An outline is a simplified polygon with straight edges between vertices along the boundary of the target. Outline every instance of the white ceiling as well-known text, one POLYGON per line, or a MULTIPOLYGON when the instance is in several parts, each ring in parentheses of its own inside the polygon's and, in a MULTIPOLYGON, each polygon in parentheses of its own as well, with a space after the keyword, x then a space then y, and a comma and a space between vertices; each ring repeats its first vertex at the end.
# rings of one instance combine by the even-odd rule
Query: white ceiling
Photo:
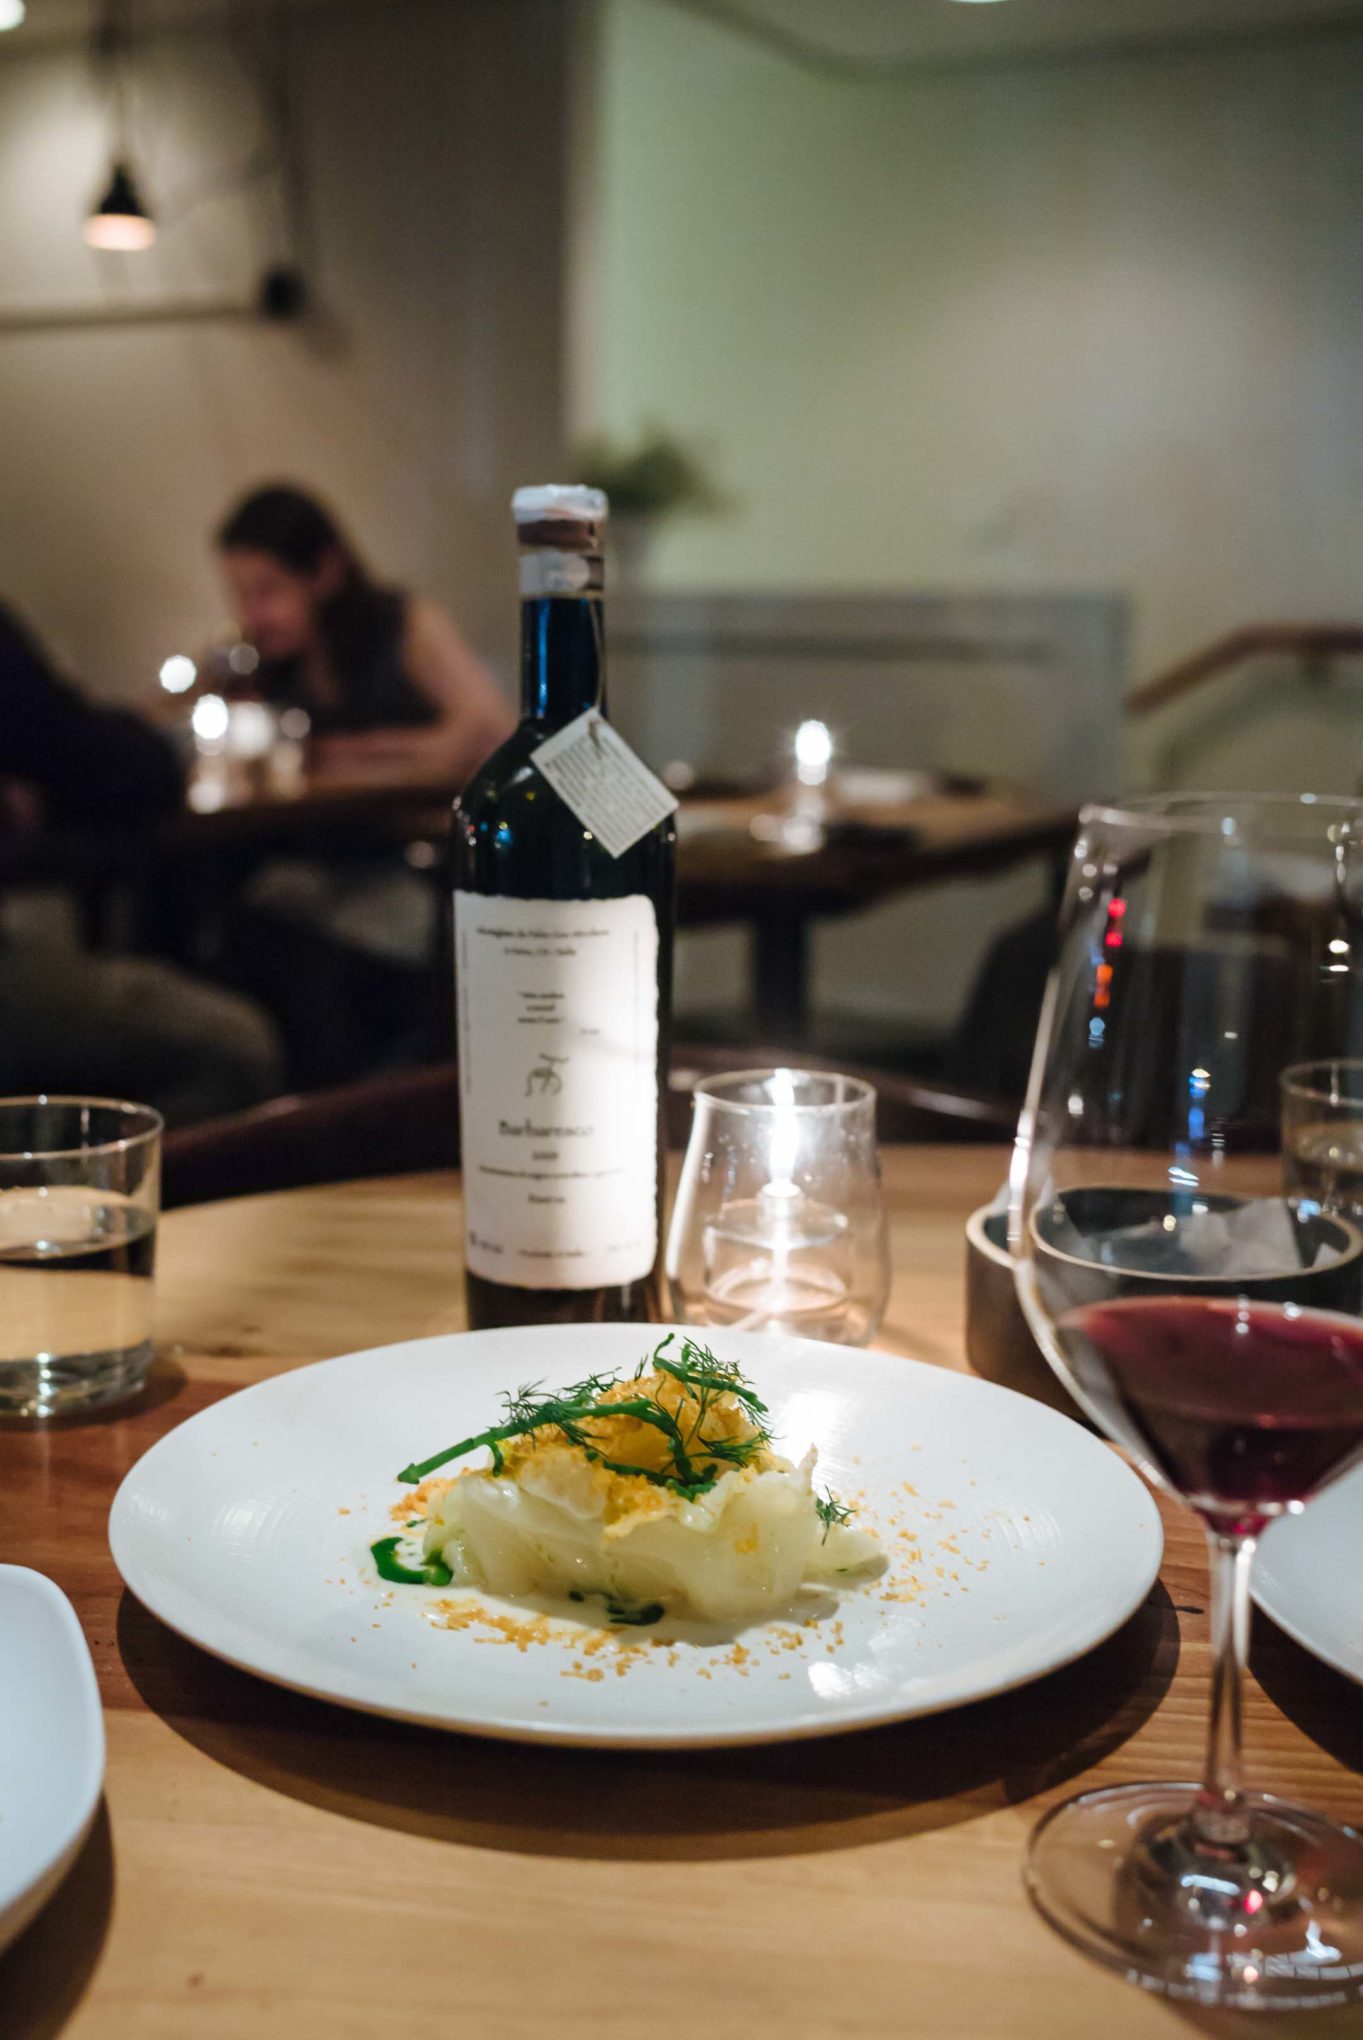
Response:
POLYGON ((1363 0, 997 0, 997 4, 963 4, 963 0, 695 0, 695 12, 754 22, 837 59, 875 65, 1042 53, 1313 28, 1340 22, 1363 22, 1363 0))
MULTIPOLYGON (((821 55, 845 64, 876 66, 1035 54, 1314 28, 1342 22, 1363 22, 1363 0, 995 0, 995 4, 965 4, 965 0, 669 0, 699 15, 757 27, 816 57, 821 55)), ((99 10, 99 0, 28 0, 28 19, 21 28, 0 38, 0 53, 40 41, 87 34, 99 10)), ((140 27, 229 13, 228 0, 131 0, 134 25, 140 27)), ((401 0, 278 0, 285 7, 394 6, 401 0)), ((426 5, 460 6, 463 0, 425 0, 426 5)), ((245 0, 245 10, 271 4, 271 0, 245 0)), ((623 0, 626 5, 664 4, 664 0, 623 0)))

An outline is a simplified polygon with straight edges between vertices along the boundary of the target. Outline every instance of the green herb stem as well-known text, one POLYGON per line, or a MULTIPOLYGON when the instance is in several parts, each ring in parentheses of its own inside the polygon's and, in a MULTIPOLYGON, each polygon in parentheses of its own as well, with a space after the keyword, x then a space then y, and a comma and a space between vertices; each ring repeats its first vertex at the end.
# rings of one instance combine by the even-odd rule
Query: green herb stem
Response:
POLYGON ((823 1527, 822 1542, 826 1542, 831 1527, 847 1523, 855 1513, 853 1508, 840 1502, 830 1491, 821 1496, 815 1495, 816 1512, 823 1527))
MULTIPOLYGON (((638 1395, 611 1403, 601 1399, 619 1383, 619 1375, 594 1375, 555 1396, 544 1396, 538 1384, 506 1397, 507 1419, 421 1462, 412 1462, 397 1478, 414 1485, 446 1465, 484 1446, 491 1451, 494 1472, 501 1472, 504 1462, 501 1444, 545 1428, 556 1428, 589 1459, 615 1472, 670 1489, 689 1500, 707 1492, 718 1478, 717 1468, 746 1466, 770 1441, 769 1431, 757 1420, 766 1415, 766 1407, 745 1382, 736 1366, 722 1364, 706 1349, 684 1339, 680 1359, 662 1357, 675 1336, 669 1332, 652 1354, 651 1367, 675 1380, 683 1390, 683 1422, 655 1395, 638 1395), (633 1418, 653 1427, 669 1440, 670 1456, 663 1468, 650 1468, 610 1459, 581 1428, 587 1423, 621 1417, 633 1418), (748 1438, 706 1437, 703 1428, 717 1398, 728 1393, 738 1399, 753 1425, 748 1438), (709 1468, 696 1462, 709 1458, 709 1468)), ((644 1360, 631 1379, 638 1383, 651 1362, 644 1360)))

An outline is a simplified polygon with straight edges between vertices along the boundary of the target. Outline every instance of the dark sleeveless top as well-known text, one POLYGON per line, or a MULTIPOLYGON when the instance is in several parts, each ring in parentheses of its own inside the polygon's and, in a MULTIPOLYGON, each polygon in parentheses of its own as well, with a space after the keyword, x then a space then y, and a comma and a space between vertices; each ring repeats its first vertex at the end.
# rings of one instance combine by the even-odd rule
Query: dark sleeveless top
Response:
POLYGON ((300 707, 309 715, 314 733, 354 732, 386 727, 430 724, 437 720, 437 710, 404 670, 402 654, 409 599, 401 590, 366 590, 351 602, 351 611, 337 635, 341 641, 333 655, 340 698, 335 702, 321 702, 307 689, 302 659, 262 661, 255 677, 264 699, 280 708, 300 707))

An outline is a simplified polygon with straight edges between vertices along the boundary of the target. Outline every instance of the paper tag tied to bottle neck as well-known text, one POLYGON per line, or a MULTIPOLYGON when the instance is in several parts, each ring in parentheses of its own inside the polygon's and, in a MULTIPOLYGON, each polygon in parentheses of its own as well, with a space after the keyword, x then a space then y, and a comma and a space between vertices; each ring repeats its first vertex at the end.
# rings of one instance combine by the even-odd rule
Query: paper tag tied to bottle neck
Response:
POLYGON ((593 707, 538 746, 530 761, 574 814, 613 857, 619 857, 677 808, 677 800, 660 780, 637 757, 616 730, 593 707))

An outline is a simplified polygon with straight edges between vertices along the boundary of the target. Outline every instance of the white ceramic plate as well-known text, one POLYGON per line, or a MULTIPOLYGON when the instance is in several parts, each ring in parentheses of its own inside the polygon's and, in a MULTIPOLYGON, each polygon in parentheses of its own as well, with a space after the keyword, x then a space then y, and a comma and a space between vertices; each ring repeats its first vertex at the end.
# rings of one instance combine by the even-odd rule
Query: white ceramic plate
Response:
POLYGON ((9 1944, 38 1912, 72 1864, 88 1832, 98 1806, 104 1771, 103 1724, 94 1670, 79 1622, 66 1596, 47 1577, 21 1566, 0 1565, 0 1864, 0 1950, 9 1944))
POLYGON ((841 1596, 834 1613, 716 1640, 693 1631, 661 1644, 658 1631, 593 1632, 556 1622, 547 1641, 528 1643, 481 1619, 457 1630, 433 1626, 436 1602, 505 1610, 482 1595, 380 1584, 367 1551, 404 1494, 395 1470, 497 1420, 500 1391, 531 1381, 559 1387, 594 1370, 634 1365, 650 1342, 641 1326, 515 1329, 426 1339, 293 1371, 223 1400, 159 1441, 124 1479, 110 1518, 112 1553, 126 1584, 162 1621, 221 1657, 287 1686, 381 1714, 502 1737, 600 1745, 687 1746, 811 1736, 938 1710, 1021 1684, 1078 1656, 1115 1630, 1148 1593, 1162 1554, 1158 1514, 1146 1489, 1115 1455, 1072 1422, 1010 1391, 918 1363, 767 1335, 705 1334, 723 1359, 738 1359, 771 1410, 777 1441, 793 1458, 817 1443, 820 1479, 848 1499, 863 1495, 863 1520, 882 1535, 893 1563, 883 1579, 841 1596))
POLYGON ((1363 1683, 1363 1573, 1355 1560, 1363 1540, 1363 1471, 1361 1467, 1323 1492, 1299 1516, 1280 1520, 1266 1532, 1255 1560, 1253 1584, 1254 1598, 1278 1625, 1306 1649, 1346 1675, 1363 1683))

